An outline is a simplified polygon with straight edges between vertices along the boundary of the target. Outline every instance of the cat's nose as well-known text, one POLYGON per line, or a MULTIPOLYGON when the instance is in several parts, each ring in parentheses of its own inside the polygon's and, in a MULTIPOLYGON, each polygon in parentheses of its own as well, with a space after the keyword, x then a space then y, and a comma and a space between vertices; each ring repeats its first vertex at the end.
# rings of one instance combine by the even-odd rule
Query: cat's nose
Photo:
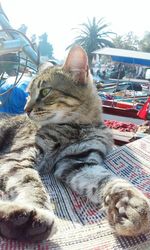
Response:
POLYGON ((24 109, 28 116, 29 116, 32 110, 32 108, 27 107, 24 109))

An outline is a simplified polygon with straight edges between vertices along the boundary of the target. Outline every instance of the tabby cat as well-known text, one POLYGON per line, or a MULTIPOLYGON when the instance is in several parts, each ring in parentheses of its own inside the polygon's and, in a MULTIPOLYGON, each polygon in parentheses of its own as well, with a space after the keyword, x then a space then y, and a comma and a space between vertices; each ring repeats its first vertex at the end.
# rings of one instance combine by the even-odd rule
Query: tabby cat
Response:
POLYGON ((0 205, 0 234, 5 237, 12 239, 35 241, 39 241, 52 236, 56 231, 56 224, 54 216, 49 210, 50 202, 49 196, 46 191, 39 176, 39 173, 49 173, 52 169, 58 179, 66 184, 74 191, 80 195, 88 198, 92 203, 103 204, 107 211, 109 223, 111 224, 118 235, 134 236, 148 231, 150 226, 150 205, 148 199, 137 189, 127 181, 113 175, 103 167, 103 160, 112 148, 113 144, 112 136, 109 130, 103 123, 102 114, 101 101, 94 86, 88 66, 88 59, 85 51, 79 45, 71 49, 63 66, 61 67, 56 66, 46 68, 42 71, 33 79, 28 88, 29 96, 25 109, 27 115, 23 115, 9 118, 4 118, 0 120, 0 191, 1 196, 0 205))

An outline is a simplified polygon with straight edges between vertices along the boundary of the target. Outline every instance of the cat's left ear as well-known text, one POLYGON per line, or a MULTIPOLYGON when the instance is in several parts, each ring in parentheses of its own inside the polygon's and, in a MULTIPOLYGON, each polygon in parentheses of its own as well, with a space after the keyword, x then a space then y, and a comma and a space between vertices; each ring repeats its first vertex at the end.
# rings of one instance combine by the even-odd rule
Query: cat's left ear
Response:
POLYGON ((41 65, 40 66, 38 70, 39 73, 43 72, 44 70, 48 68, 53 67, 53 64, 50 62, 48 61, 46 62, 41 65))
POLYGON ((83 48, 79 46, 74 46, 70 51, 67 57, 64 65, 63 68, 65 71, 71 73, 75 81, 82 84, 85 84, 89 73, 88 58, 86 53, 83 48))

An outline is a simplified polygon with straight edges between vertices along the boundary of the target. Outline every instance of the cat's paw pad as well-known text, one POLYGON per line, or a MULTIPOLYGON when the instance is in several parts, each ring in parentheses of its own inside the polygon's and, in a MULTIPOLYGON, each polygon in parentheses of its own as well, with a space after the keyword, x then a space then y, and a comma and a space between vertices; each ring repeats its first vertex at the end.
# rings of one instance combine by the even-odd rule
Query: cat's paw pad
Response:
POLYGON ((48 238, 48 237, 53 235, 57 230, 55 221, 54 220, 54 216, 52 216, 52 214, 43 209, 37 209, 36 212, 31 218, 29 222, 28 230, 26 230, 26 239, 29 240, 31 239, 33 241, 42 240, 48 238))
POLYGON ((150 230, 150 204, 148 200, 140 191, 135 188, 131 186, 125 187, 117 185, 110 189, 105 198, 105 205, 107 208, 107 213, 109 222, 113 227, 115 230, 117 234, 127 236, 135 236, 146 232, 150 230))
POLYGON ((44 209, 35 209, 28 207, 22 207, 19 205, 12 205, 9 203, 4 203, 0 208, 0 234, 5 237, 13 239, 21 240, 34 241, 40 241, 49 237, 53 235, 56 231, 56 226, 54 220, 54 216, 48 211, 44 209))
POLYGON ((8 216, 9 217, 4 218, 4 221, 8 221, 12 223, 15 226, 20 226, 28 222, 29 219, 31 214, 31 210, 29 209, 19 209, 15 211, 11 211, 8 216))
MULTIPOLYGON (((43 222, 38 221, 34 221, 33 220, 32 225, 29 229, 27 233, 27 234, 31 236, 33 235, 33 236, 37 234, 45 233, 47 230, 48 229, 47 224, 44 220, 43 222)), ((51 227, 53 226, 53 222, 50 226, 51 227)))

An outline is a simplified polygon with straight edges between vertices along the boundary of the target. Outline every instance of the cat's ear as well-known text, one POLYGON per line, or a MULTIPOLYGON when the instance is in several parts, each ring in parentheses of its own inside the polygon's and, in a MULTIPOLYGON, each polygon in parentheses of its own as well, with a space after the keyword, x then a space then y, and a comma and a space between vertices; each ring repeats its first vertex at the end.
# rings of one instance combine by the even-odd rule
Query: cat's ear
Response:
POLYGON ((44 63, 40 65, 40 66, 38 70, 39 73, 43 72, 44 70, 50 67, 53 67, 53 64, 50 62, 48 61, 44 63))
POLYGON ((75 81, 79 83, 85 84, 88 76, 89 70, 88 62, 88 58, 86 53, 83 48, 79 46, 74 46, 70 51, 66 59, 65 63, 63 67, 64 71, 71 73, 75 81))

